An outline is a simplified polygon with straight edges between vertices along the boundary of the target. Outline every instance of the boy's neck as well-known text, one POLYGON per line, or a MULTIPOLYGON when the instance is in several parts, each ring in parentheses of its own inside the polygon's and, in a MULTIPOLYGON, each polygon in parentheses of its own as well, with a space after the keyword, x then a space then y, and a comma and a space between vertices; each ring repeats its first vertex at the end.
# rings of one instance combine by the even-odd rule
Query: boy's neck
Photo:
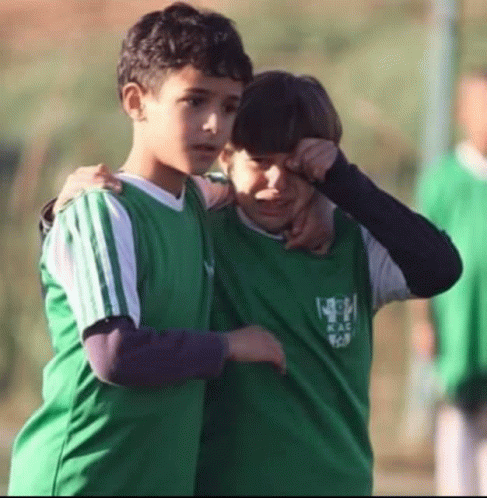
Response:
POLYGON ((150 152, 141 150, 133 147, 127 159, 121 168, 123 171, 138 175, 153 183, 178 198, 181 194, 187 175, 177 170, 158 161, 150 152))

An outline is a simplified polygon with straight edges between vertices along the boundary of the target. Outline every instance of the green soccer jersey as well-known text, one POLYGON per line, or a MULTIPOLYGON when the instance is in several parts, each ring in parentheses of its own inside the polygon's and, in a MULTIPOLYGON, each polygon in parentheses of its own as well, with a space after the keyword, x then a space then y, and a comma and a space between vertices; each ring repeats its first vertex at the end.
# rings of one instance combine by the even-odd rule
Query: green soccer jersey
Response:
POLYGON ((424 171, 418 185, 418 202, 425 215, 441 228, 447 231, 460 253, 463 263, 463 273, 457 283, 448 291, 433 298, 433 306, 434 318, 438 335, 438 367, 446 389, 449 394, 456 397, 458 387, 465 382, 483 379, 483 393, 477 388, 476 396, 483 394, 487 402, 487 219, 487 161, 467 144, 461 144, 456 150, 443 157, 439 163, 424 171), (485 163, 476 168, 476 163, 485 163))
POLYGON ((183 195, 178 199, 141 178, 122 173, 123 192, 119 197, 103 191, 94 191, 81 196, 57 216, 53 227, 44 241, 41 260, 41 276, 45 291, 45 307, 55 355, 44 370, 42 406, 25 424, 14 443, 9 493, 16 495, 157 495, 192 494, 201 426, 205 381, 191 380, 173 386, 157 388, 131 388, 109 385, 96 378, 87 360, 80 334, 87 327, 106 317, 123 315, 131 317, 136 325, 148 326, 160 331, 171 328, 208 329, 213 287, 213 251, 204 225, 206 216, 196 188, 190 179, 183 195))
POLYGON ((287 373, 284 377, 269 364, 227 364, 221 377, 207 384, 205 422, 199 463, 196 491, 198 495, 307 495, 370 494, 372 489, 372 453, 368 435, 369 403, 368 393, 372 351, 372 318, 374 310, 389 300, 405 298, 410 295, 402 275, 385 250, 370 234, 337 208, 335 212, 336 239, 327 257, 317 257, 301 251, 286 251, 282 241, 260 231, 238 208, 229 207, 211 214, 211 229, 214 236, 216 264, 214 308, 212 314, 212 326, 216 329, 232 329, 250 323, 258 323, 272 331, 283 344, 287 359, 287 373))

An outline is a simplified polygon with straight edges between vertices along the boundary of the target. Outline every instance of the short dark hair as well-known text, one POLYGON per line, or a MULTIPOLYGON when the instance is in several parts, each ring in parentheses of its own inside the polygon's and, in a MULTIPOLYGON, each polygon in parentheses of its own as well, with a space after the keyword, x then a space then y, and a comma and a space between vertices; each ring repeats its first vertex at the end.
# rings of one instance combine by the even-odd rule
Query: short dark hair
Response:
POLYGON ((151 91, 154 95, 159 91, 168 70, 181 68, 190 64, 208 76, 228 77, 246 84, 252 79, 252 63, 244 51, 242 41, 231 20, 218 13, 204 10, 198 10, 191 6, 182 2, 177 2, 162 10, 149 13, 140 18, 128 31, 123 41, 117 68, 119 98, 122 98, 122 87, 130 81, 139 84, 145 91, 151 91))
POLYGON ((294 149, 302 138, 321 138, 333 141, 337 146, 341 138, 342 130, 340 119, 326 91, 317 79, 307 75, 299 76, 283 71, 268 71, 259 74, 244 90, 239 110, 237 114, 232 133, 231 142, 236 149, 245 149, 250 152, 263 154, 281 152, 289 153, 294 149))

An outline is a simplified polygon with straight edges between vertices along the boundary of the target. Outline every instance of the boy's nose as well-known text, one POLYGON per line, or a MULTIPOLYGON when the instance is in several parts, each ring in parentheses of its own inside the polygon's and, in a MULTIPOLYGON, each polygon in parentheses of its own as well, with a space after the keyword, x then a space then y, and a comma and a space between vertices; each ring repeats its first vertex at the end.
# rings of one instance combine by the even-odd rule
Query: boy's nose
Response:
POLYGON ((285 189, 286 185, 286 169, 281 165, 273 164, 267 171, 267 175, 268 183, 269 187, 274 188, 281 190, 285 189))
POLYGON ((208 117, 206 121, 203 126, 203 131, 208 131, 213 134, 216 134, 218 130, 218 117, 216 112, 212 112, 208 117))

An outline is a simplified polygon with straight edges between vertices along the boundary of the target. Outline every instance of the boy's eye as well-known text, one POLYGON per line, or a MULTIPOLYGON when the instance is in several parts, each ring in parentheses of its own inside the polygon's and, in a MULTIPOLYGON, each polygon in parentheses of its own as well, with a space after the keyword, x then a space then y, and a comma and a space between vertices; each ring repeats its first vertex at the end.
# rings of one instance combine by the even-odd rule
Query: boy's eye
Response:
POLYGON ((224 105, 224 112, 227 114, 233 114, 237 112, 238 106, 235 104, 228 104, 224 105))
POLYGON ((203 103, 204 102, 204 98, 200 97, 187 97, 183 99, 183 102, 187 104, 188 106, 193 107, 197 107, 203 103))
POLYGON ((250 162, 251 162, 252 167, 256 169, 260 169, 264 170, 269 168, 271 164, 271 160, 267 158, 263 158, 257 157, 259 158, 252 158, 250 162))

